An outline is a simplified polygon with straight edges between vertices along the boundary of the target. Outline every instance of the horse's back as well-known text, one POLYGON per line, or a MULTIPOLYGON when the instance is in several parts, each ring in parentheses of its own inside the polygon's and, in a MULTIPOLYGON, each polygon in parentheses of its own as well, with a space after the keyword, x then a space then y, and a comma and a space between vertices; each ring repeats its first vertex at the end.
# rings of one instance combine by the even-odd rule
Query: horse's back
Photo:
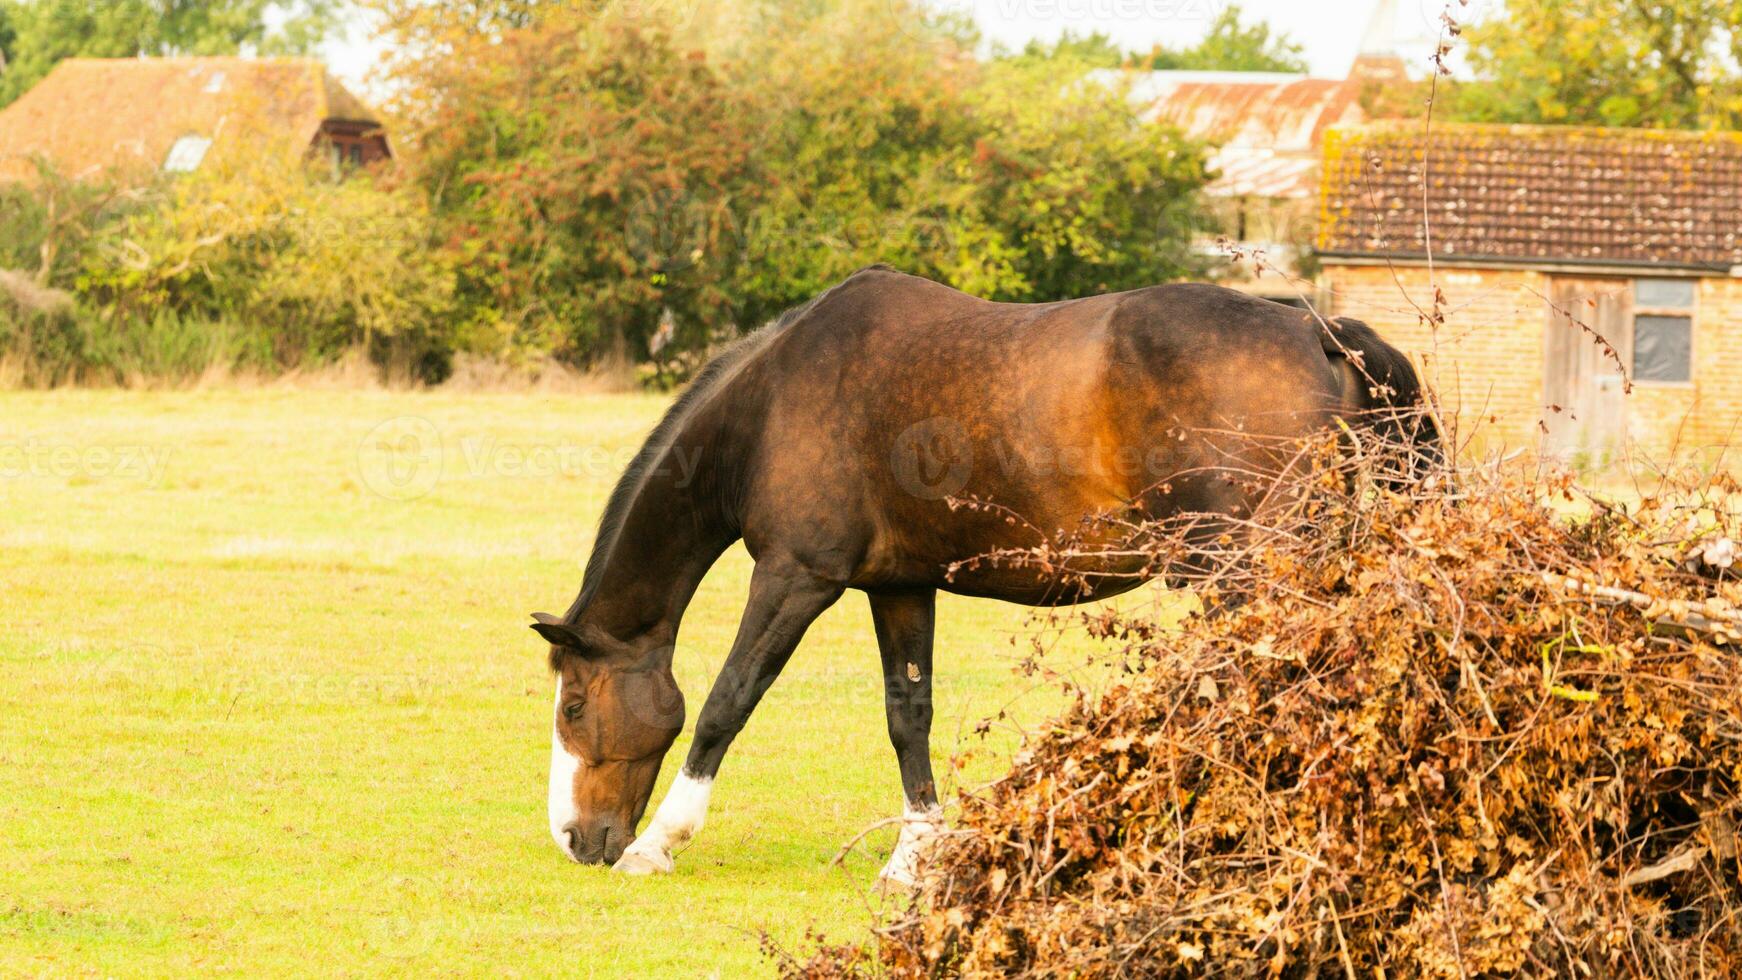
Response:
POLYGON ((1315 314, 1217 286, 1187 283, 1156 286, 1126 294, 1114 318, 1109 356, 1116 385, 1149 394, 1158 417, 1144 422, 1205 428, 1235 427, 1250 432, 1284 436, 1323 424, 1336 401, 1336 378, 1323 353, 1315 314))
POLYGON ((1015 526, 1051 536, 1097 514, 1238 509, 1239 494, 1204 475, 1239 458, 1247 441, 1292 438, 1326 422, 1332 373, 1302 312, 1214 286, 1169 285, 1058 303, 1014 304, 989 302, 920 278, 875 268, 858 273, 813 302, 769 343, 742 384, 767 401, 744 534, 753 554, 769 547, 805 552, 865 588, 925 581, 966 592, 1039 602, 1032 573, 984 568, 943 581, 944 566, 1003 548, 1040 542, 1014 540, 1015 526), (948 507, 948 500, 983 502, 991 507, 948 507))
MULTIPOLYGON (((1171 284, 1042 305, 990 302, 925 279, 874 266, 863 270, 819 298, 784 336, 772 376, 782 385, 824 384, 836 389, 839 413, 884 426, 946 416, 1018 433, 1037 427, 1056 440, 1077 426, 1086 410, 1109 416, 1143 414, 1139 426, 1240 426, 1261 431, 1291 432, 1324 421, 1322 410, 1335 401, 1336 379, 1322 352, 1315 315, 1215 285, 1171 284)), ((799 399, 806 410, 816 410, 814 391, 799 399)))

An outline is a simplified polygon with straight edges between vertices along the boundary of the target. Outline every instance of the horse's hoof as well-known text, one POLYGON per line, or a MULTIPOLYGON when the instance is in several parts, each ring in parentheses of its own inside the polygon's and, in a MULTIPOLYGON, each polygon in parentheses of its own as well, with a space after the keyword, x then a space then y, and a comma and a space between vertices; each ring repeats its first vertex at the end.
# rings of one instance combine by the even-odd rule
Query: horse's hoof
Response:
POLYGON ((626 851, 613 866, 614 871, 629 875, 646 875, 670 873, 675 869, 675 863, 669 855, 654 856, 626 851))
POLYGON ((877 878, 874 889, 877 894, 888 897, 904 897, 912 895, 917 889, 916 883, 912 877, 884 871, 877 878))

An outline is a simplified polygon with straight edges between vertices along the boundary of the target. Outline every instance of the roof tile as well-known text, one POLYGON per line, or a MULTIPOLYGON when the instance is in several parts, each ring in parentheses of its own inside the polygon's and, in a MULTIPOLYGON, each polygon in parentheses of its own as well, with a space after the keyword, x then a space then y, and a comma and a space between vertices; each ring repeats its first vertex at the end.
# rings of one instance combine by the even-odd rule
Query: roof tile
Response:
POLYGON ((1742 134, 1500 125, 1440 125, 1429 139, 1418 124, 1381 124, 1330 131, 1325 142, 1318 249, 1326 255, 1416 257, 1425 256, 1423 171, 1428 173, 1426 202, 1433 252, 1437 257, 1547 263, 1561 262, 1727 269, 1742 263, 1742 134))
POLYGON ((283 136, 290 152, 302 153, 329 118, 378 124, 378 120, 314 59, 213 58, 68 59, 55 67, 47 77, 0 113, 0 178, 29 175, 28 157, 41 152, 69 175, 81 176, 104 170, 139 173, 158 170, 179 137, 194 136, 212 138, 221 152, 226 142, 257 140, 262 132, 283 136))

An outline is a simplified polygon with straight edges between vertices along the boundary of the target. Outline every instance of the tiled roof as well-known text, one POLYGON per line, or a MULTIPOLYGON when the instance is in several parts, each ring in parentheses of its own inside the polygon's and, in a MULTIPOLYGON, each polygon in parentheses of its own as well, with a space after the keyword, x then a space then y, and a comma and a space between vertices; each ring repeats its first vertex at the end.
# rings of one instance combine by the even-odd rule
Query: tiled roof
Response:
POLYGON ((213 139, 219 152, 245 140, 252 143, 264 132, 282 138, 289 152, 303 153, 326 121, 339 120, 377 124, 379 119, 329 75, 320 62, 310 59, 170 58, 162 59, 71 59, 61 62, 43 80, 0 113, 0 178, 27 175, 29 157, 40 152, 73 176, 101 170, 144 172, 160 169, 175 142, 186 135, 213 139))
POLYGON ((1494 125, 1437 125, 1429 143, 1419 123, 1377 125, 1330 131, 1325 144, 1318 245, 1326 255, 1420 257, 1426 253, 1423 230, 1423 159, 1428 173, 1426 208, 1434 256, 1528 263, 1585 263, 1723 269, 1742 264, 1742 134, 1494 125))

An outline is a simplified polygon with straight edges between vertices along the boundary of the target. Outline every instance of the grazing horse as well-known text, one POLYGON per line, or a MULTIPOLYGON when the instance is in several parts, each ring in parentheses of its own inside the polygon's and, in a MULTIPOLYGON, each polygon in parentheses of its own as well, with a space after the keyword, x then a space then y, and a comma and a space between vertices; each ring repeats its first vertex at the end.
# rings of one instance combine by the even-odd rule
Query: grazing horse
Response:
MULTIPOLYGON (((534 615, 556 677, 549 797, 550 832, 568 857, 630 873, 671 872, 673 849, 699 832, 723 755, 812 622, 850 588, 868 596, 881 656, 888 724, 905 792, 903 829, 882 878, 910 885, 917 850, 940 820, 929 752, 936 591, 1045 606, 1107 596, 1136 586, 1146 570, 1109 564, 1107 578, 1067 590, 1037 570, 992 562, 950 566, 1000 550, 1038 545, 1037 529, 1081 528, 1095 514, 1142 521, 1186 514, 1262 517, 1263 501, 1235 472, 1279 471, 1271 445, 1308 436, 1345 417, 1352 427, 1397 425, 1396 417, 1370 414, 1420 403, 1421 388, 1407 360, 1355 320, 1324 321, 1307 312, 1210 285, 1176 284, 1049 304, 998 304, 883 267, 864 269, 714 358, 664 416, 609 498, 577 598, 564 616, 534 615), (685 711, 670 669, 680 620, 703 576, 724 550, 741 538, 756 564, 735 641, 701 710, 684 765, 644 833, 634 834, 685 711), (963 498, 996 506, 955 506, 963 498)), ((1438 445, 1429 425, 1411 433, 1425 452, 1438 445)))

